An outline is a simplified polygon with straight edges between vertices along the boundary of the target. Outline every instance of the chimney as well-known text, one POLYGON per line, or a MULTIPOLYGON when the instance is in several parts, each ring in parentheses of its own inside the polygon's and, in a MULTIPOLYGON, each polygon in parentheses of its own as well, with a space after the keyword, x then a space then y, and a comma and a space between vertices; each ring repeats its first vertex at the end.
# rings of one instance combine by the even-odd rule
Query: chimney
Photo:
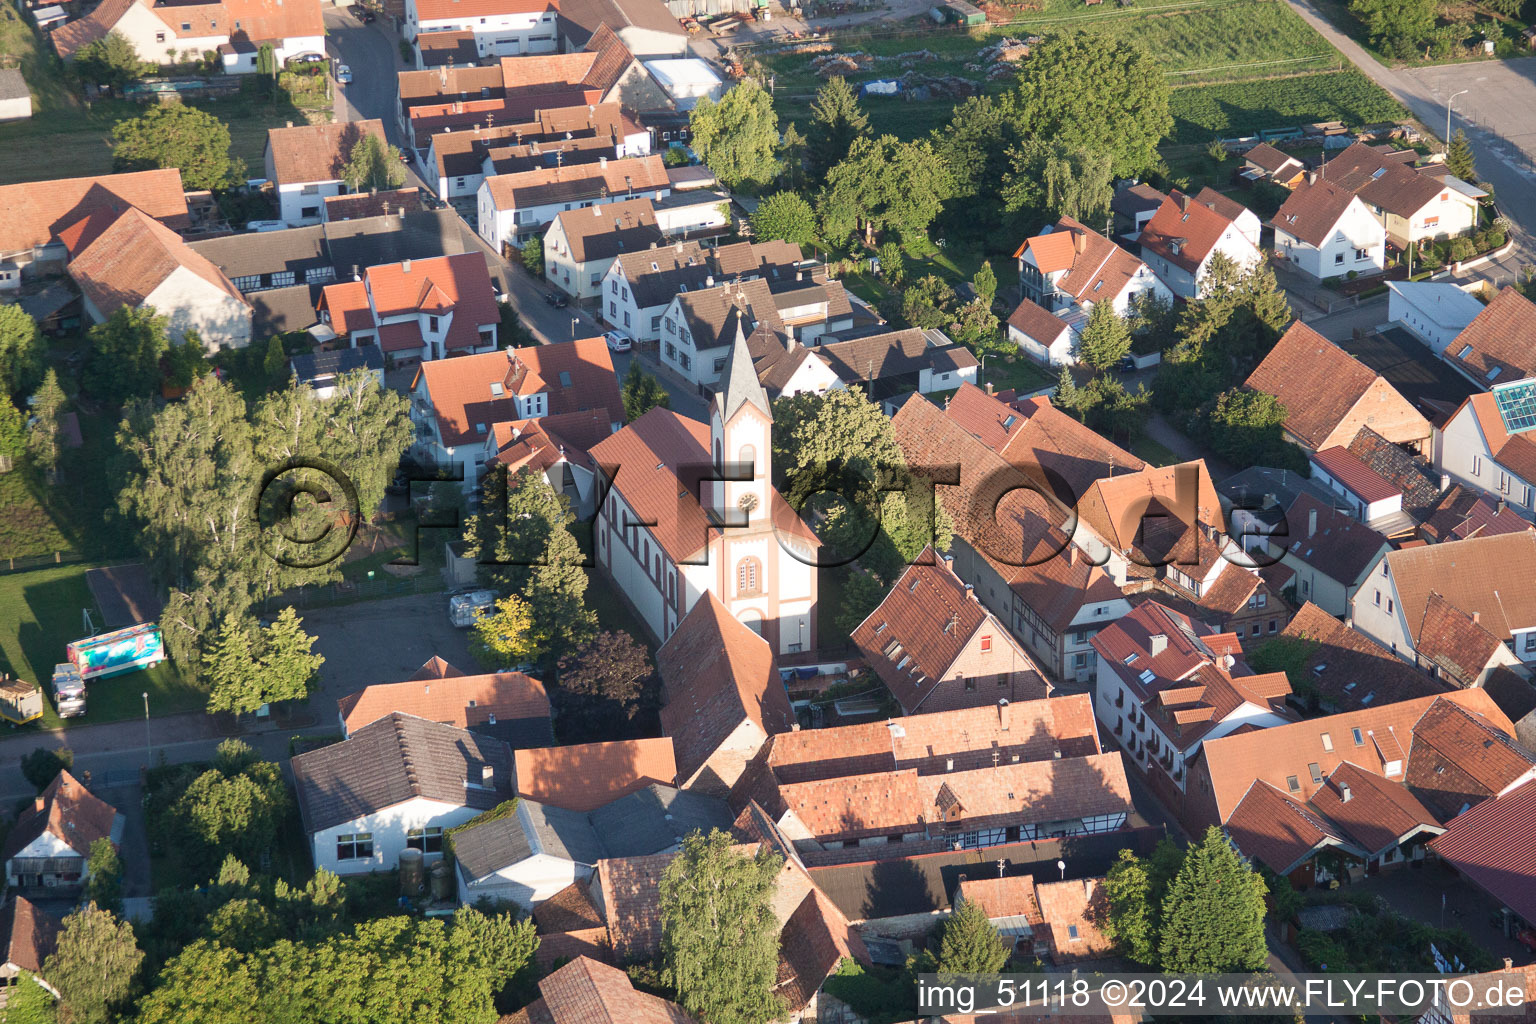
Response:
POLYGON ((947 554, 942 556, 942 560, 945 567, 951 575, 957 575, 954 571, 954 560, 953 555, 947 554))
POLYGON ((607 156, 599 156, 599 165, 600 169, 606 169, 607 163, 607 156))
POLYGON ((991 382, 987 382, 985 386, 988 395, 995 395, 995 385, 991 382))
POLYGON ((1351 801, 1352 797, 1352 790, 1348 783, 1341 782, 1339 785, 1341 803, 1347 803, 1351 801))
POLYGON ((1264 494, 1261 507, 1264 509, 1274 508, 1278 503, 1277 495, 1272 493, 1264 494))
POLYGON ((286 128, 294 128, 294 122, 290 120, 286 122, 286 128))
POLYGON ((1508 957, 1504 957, 1504 969, 1507 971, 1512 969, 1512 959, 1508 957))
POLYGON ((40 812, 44 811, 45 807, 45 801, 43 795, 39 795, 35 798, 34 805, 35 811, 40 812))
POLYGON ((1181 192, 1179 194, 1179 204, 1182 212, 1188 213, 1190 205, 1190 198, 1188 194, 1181 192))
POLYGON ((1082 230, 1073 229, 1074 251, 1079 254, 1084 253, 1086 246, 1086 232, 1082 230))
POLYGON ((411 269, 411 260, 408 258, 401 261, 401 268, 403 273, 410 273, 411 269))
POLYGON ((483 785, 490 785, 494 783, 495 772, 493 766, 489 765, 483 765, 481 771, 481 781, 483 785))
POLYGON ((1306 180, 1309 185, 1317 183, 1318 178, 1317 171, 1308 171, 1306 174, 1306 180))
POLYGON ((1475 610, 1472 614, 1472 620, 1474 624, 1480 624, 1480 612, 1475 610))
POLYGON ((1077 559, 1077 548, 1075 544, 1067 544, 1067 553, 1068 566, 1075 566, 1077 559))
POLYGON ((1168 635, 1160 633, 1149 636, 1149 649, 1151 656, 1155 657, 1161 654, 1167 649, 1168 641, 1168 635))
POLYGON ((1315 536, 1317 529, 1318 514, 1316 509, 1311 509, 1308 513, 1308 538, 1315 536))
POLYGON ((964 588, 966 596, 972 600, 977 600, 974 591, 974 586, 970 584, 965 584, 964 588))
POLYGON ((1005 732, 1010 731, 1011 723, 1010 701, 1006 698, 1000 698, 997 702, 999 721, 999 730, 1005 732))

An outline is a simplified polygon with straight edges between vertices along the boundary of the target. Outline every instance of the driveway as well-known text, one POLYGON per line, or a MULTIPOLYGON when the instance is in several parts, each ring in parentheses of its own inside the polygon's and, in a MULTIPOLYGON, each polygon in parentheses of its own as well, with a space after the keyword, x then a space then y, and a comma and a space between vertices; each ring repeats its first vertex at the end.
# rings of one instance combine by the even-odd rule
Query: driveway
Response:
POLYGON ((436 654, 467 674, 480 670, 468 651, 468 631, 452 627, 447 620, 447 597, 439 593, 305 610, 304 628, 318 639, 314 648, 327 659, 321 669, 320 690, 310 701, 310 707, 319 716, 319 731, 336 731, 335 703, 339 698, 371 684, 400 682, 409 678, 436 654))
POLYGON ((1473 147, 1480 176, 1494 186, 1501 210, 1514 223, 1518 248, 1531 253, 1536 228, 1536 126, 1529 113, 1536 108, 1536 58, 1478 62, 1399 70, 1386 68, 1326 20, 1307 0, 1288 0, 1293 8, 1358 68, 1410 109, 1411 113, 1436 134, 1444 134, 1449 97, 1465 88, 1468 92, 1454 101, 1452 130, 1463 127, 1473 147))

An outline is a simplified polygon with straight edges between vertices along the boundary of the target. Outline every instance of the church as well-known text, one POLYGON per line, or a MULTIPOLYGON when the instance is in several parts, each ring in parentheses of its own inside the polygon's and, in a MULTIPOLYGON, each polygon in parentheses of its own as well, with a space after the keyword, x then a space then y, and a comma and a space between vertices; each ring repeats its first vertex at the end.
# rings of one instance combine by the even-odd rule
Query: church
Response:
POLYGON ((611 483, 593 524, 596 562, 659 643, 667 640, 700 597, 709 592, 738 620, 762 636, 779 655, 816 648, 817 559, 820 542, 772 485, 771 405, 755 371, 744 334, 739 326, 705 424, 657 407, 593 447, 589 455, 611 483))

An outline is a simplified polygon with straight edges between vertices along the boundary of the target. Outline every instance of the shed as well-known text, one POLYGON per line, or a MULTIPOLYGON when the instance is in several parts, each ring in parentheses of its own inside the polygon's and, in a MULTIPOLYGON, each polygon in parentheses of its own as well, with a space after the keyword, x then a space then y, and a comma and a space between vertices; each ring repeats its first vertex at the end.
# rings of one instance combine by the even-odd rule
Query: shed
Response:
POLYGON ((681 58, 644 61, 644 66, 650 75, 675 103, 680 110, 691 110, 701 98, 719 99, 724 91, 724 82, 705 60, 695 58, 681 58))
POLYGON ((948 0, 946 6, 950 12, 952 20, 967 26, 980 26, 986 23, 986 15, 981 9, 963 0, 948 0))
POLYGON ((0 120, 10 120, 29 119, 32 115, 32 102, 29 88, 21 70, 14 68, 2 68, 0 72, 0 120))

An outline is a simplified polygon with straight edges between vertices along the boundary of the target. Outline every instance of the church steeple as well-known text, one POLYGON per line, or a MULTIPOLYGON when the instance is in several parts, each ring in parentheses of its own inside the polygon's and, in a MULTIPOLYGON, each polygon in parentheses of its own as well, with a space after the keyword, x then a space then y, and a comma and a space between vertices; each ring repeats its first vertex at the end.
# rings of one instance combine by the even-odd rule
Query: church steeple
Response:
POLYGON ((737 308, 736 334, 721 374, 721 384, 715 395, 716 411, 722 423, 729 422, 744 404, 750 403, 771 420, 772 414, 768 397, 759 380, 748 348, 744 326, 747 314, 745 310, 737 308))

